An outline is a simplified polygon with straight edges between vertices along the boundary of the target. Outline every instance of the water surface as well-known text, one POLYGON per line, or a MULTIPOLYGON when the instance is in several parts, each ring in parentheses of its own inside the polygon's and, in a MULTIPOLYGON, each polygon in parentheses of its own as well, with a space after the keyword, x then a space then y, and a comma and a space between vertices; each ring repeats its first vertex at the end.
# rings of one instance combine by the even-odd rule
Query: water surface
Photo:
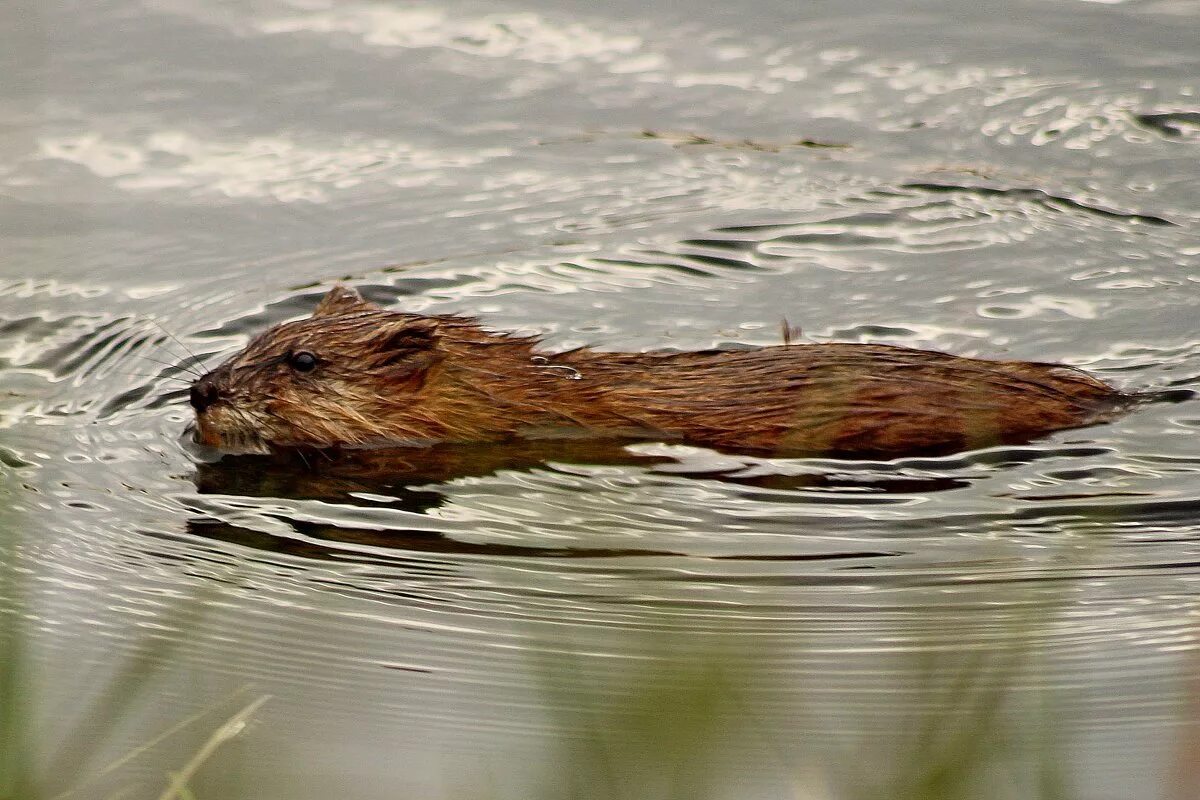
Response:
POLYGON ((811 341, 869 341, 1080 365, 1125 389, 1183 389, 1200 383, 1200 254, 1195 167, 1200 137, 1195 7, 1177 2, 840 3, 487 4, 106 0, 12 4, 0 13, 0 232, 0 470, 3 492, 6 725, 18 731, 7 761, 50 797, 84 780, 74 797, 155 797, 225 721, 262 696, 251 722, 189 780, 197 798, 456 797, 1192 797, 1200 784, 1195 768, 1200 405, 1152 404, 1110 425, 1061 433, 1031 445, 883 462, 759 458, 651 442, 617 454, 575 450, 455 456, 457 467, 379 479, 267 467, 250 459, 205 463, 187 441, 186 347, 210 367, 268 324, 303 316, 337 279, 398 310, 478 314, 489 326, 543 335, 548 348, 677 349, 776 344, 784 317, 811 341))

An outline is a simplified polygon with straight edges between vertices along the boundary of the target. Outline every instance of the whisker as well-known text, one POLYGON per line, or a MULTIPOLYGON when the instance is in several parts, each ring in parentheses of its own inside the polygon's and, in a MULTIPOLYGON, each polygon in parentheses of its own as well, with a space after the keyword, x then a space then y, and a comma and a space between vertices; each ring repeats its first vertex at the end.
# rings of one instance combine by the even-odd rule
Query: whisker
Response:
POLYGON ((177 381, 186 386, 190 385, 190 382, 182 378, 175 376, 157 374, 133 372, 118 370, 110 370, 111 373, 142 378, 155 379, 153 380, 163 379, 177 381))
POLYGON ((159 323, 152 317, 147 317, 148 320, 183 348, 186 353, 190 356, 195 365, 199 370, 202 375, 204 371, 203 364, 200 360, 181 340, 159 323))
POLYGON ((141 354, 137 357, 139 357, 162 365, 171 368, 179 369, 198 379, 201 375, 191 370, 186 364, 180 363, 174 363, 165 361, 141 354))
POLYGON ((165 338, 156 332, 152 332, 153 338, 148 340, 155 350, 161 350, 175 358, 182 361, 184 357, 179 355, 173 348, 168 346, 170 344, 169 340, 165 338))

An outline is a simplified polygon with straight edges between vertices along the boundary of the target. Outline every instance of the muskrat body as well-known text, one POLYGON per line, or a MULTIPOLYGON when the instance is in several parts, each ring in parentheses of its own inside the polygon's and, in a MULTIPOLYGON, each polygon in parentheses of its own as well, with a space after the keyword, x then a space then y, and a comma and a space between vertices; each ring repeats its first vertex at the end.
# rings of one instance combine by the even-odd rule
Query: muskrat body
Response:
POLYGON ((983 360, 893 346, 860 344, 795 344, 755 349, 668 353, 612 353, 585 348, 556 354, 537 351, 538 339, 486 331, 471 317, 413 315, 386 310, 339 286, 330 291, 310 318, 274 326, 192 386, 191 401, 197 416, 197 440, 225 452, 262 453, 281 448, 367 448, 566 437, 673 440, 711 447, 785 454, 873 457, 942 453, 1001 443, 1023 443, 1049 432, 1108 421, 1133 399, 1081 371, 1055 364, 983 360))

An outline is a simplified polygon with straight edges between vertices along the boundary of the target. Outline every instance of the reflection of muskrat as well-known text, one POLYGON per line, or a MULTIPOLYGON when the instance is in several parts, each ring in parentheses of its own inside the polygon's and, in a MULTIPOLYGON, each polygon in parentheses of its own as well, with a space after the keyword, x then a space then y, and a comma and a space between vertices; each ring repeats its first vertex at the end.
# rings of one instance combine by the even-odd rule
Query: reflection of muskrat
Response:
POLYGON ((439 442, 496 442, 521 438, 591 438, 679 440, 700 445, 793 454, 881 456, 944 452, 999 443, 1021 443, 1049 432, 1109 420, 1132 398, 1079 371, 1053 364, 981 360, 886 345, 810 344, 681 353, 607 353, 584 348, 557 354, 536 351, 537 339, 484 331, 473 318, 400 314, 367 302, 352 290, 335 286, 310 318, 274 326, 190 388, 200 442, 227 452, 264 452, 283 447, 338 447, 423 446, 439 442))

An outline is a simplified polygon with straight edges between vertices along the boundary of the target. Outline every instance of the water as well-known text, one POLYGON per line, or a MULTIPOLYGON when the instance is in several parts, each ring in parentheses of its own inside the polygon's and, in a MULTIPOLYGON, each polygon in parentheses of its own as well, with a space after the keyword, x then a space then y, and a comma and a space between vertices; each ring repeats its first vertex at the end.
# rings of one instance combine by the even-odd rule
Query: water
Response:
POLYGON ((783 317, 812 341, 869 341, 1078 364, 1124 388, 1183 388, 1200 384, 1200 256, 1195 165, 1200 139, 1195 5, 1187 2, 797 3, 414 4, 109 0, 11 4, 0 11, 0 231, 0 472, 5 486, 3 583, 7 779, 24 769, 29 796, 124 797, 157 797, 228 718, 265 696, 249 723, 187 777, 197 798, 454 797, 1195 797, 1195 759, 1200 411, 1194 401, 1150 406, 1110 425, 1062 433, 1031 445, 888 463, 759 458, 647 442, 628 451, 472 452, 390 476, 292 472, 245 459, 203 464, 188 443, 184 344, 210 367, 268 324, 304 315, 338 278, 398 310, 475 313, 493 327, 543 334, 549 348, 645 349, 777 344, 783 317))

